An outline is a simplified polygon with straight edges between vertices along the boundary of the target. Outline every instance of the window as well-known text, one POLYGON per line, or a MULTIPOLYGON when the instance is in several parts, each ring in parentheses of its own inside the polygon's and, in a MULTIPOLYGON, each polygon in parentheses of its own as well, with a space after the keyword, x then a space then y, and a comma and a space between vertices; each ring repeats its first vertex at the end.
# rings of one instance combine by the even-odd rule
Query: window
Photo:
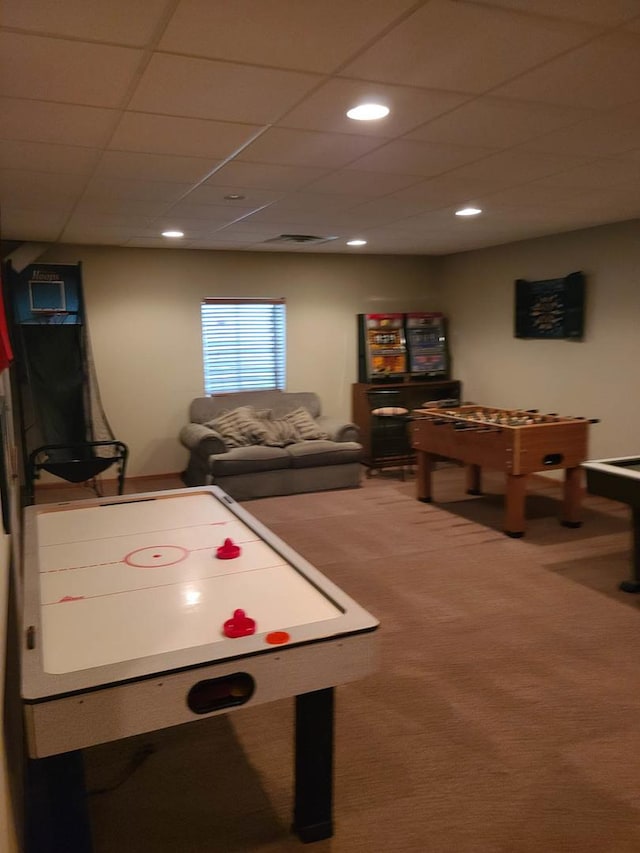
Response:
POLYGON ((286 307, 284 299, 224 299, 208 298, 203 300, 201 308, 205 394, 241 391, 285 388, 286 352, 286 307))

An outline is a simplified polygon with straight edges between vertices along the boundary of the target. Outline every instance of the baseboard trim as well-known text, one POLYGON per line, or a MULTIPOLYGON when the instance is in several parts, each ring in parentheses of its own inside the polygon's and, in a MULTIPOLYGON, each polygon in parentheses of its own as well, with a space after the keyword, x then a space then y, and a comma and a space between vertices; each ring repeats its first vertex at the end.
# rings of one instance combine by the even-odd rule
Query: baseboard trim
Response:
MULTIPOLYGON (((182 472, 170 472, 170 473, 147 475, 134 475, 125 477, 125 483, 148 483, 166 479, 181 479, 182 472)), ((82 487, 85 483, 71 483, 61 479, 59 480, 43 483, 37 483, 35 487, 36 491, 41 491, 65 488, 82 487)), ((117 477, 100 477, 98 481, 102 484, 117 484, 117 477)))

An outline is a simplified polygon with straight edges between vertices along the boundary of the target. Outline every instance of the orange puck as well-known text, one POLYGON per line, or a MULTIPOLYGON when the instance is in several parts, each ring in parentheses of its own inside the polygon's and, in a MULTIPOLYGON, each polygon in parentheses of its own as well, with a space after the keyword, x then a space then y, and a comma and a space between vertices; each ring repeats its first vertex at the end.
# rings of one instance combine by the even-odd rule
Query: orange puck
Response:
POLYGON ((276 645, 281 644, 285 644, 290 640, 290 636, 288 632, 284 631, 274 631, 266 634, 265 640, 267 643, 276 645))

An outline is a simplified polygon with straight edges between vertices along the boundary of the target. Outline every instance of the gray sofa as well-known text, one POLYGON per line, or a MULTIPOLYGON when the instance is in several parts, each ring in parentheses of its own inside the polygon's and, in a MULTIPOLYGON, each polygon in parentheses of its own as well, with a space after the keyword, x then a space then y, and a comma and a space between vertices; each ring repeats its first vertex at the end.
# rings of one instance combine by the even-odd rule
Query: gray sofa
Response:
POLYGON ((218 485, 236 500, 353 487, 360 485, 362 447, 358 441, 358 427, 321 414, 320 398, 312 392, 254 391, 195 398, 189 407, 189 423, 180 431, 180 441, 189 451, 189 461, 182 478, 187 486, 218 485))

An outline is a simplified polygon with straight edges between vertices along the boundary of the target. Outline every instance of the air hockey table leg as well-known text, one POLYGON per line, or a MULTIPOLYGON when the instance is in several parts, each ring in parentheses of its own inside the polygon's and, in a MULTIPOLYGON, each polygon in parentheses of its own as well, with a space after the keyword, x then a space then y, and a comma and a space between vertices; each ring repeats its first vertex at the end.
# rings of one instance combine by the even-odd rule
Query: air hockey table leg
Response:
POLYGON ((632 516, 632 575, 631 579, 623 581, 619 584, 619 589, 629 593, 640 593, 640 509, 631 506, 632 516))
POLYGON ((334 714, 334 687, 296 696, 295 727, 295 792, 293 830, 303 842, 313 842, 333 836, 333 766, 334 714))
POLYGON ((88 805, 85 784, 83 758, 81 750, 43 758, 27 760, 25 787, 25 853, 92 853, 93 849, 88 805))

